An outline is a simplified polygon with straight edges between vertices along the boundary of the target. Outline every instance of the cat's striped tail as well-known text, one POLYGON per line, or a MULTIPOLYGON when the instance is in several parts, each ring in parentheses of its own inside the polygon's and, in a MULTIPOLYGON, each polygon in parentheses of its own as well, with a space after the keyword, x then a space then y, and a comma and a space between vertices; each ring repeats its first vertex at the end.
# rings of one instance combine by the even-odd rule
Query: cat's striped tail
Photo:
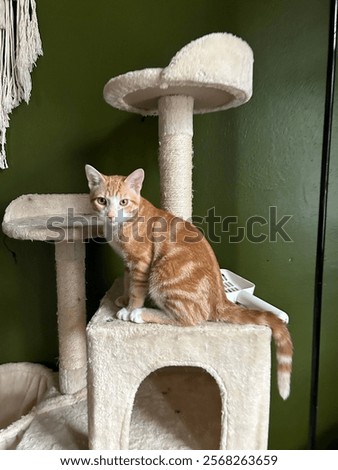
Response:
POLYGON ((277 375, 278 389, 281 396, 284 400, 287 399, 290 393, 290 389, 292 366, 293 346, 291 337, 287 326, 282 320, 272 313, 258 310, 247 309, 231 303, 227 303, 221 306, 217 309, 218 316, 217 320, 236 324, 247 324, 262 325, 270 327, 276 348, 277 364, 277 375))

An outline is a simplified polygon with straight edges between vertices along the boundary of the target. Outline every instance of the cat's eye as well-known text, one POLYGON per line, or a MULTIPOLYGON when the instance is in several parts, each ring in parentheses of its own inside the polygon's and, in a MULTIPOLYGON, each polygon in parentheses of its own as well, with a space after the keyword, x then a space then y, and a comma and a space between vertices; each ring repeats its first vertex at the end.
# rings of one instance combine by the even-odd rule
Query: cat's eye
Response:
POLYGON ((122 206, 126 206, 128 204, 129 200, 127 199, 121 199, 120 202, 121 207, 122 206))
POLYGON ((103 197, 98 197, 96 200, 98 204, 103 206, 107 205, 107 199, 103 197))

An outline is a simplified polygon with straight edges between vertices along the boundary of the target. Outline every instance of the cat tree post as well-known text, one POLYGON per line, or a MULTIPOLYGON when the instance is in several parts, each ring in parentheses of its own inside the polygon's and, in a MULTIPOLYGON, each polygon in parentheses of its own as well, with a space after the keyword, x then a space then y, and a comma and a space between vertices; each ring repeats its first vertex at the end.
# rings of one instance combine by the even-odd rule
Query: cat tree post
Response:
POLYGON ((192 215, 192 166, 193 148, 192 144, 193 130, 193 114, 194 100, 192 96, 176 95, 174 96, 164 96, 159 98, 158 106, 159 124, 159 158, 161 189, 161 204, 163 208, 184 219, 189 219, 192 215))
POLYGON ((66 240, 55 244, 56 275, 57 281, 57 289, 59 354, 59 384, 61 393, 68 394, 77 392, 86 386, 87 355, 85 335, 86 325, 86 303, 85 280, 85 244, 82 240, 70 242, 66 240))

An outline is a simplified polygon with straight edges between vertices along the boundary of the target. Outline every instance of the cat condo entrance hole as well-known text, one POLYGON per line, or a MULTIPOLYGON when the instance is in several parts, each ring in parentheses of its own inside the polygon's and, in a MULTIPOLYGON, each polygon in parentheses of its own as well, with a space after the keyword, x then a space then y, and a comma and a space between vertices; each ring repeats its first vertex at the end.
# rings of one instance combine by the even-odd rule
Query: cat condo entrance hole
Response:
POLYGON ((189 449, 219 449, 221 434, 221 414, 222 406, 219 386, 215 379, 203 369, 198 367, 184 367, 165 367, 151 373, 141 384, 136 394, 131 419, 129 448, 142 450, 189 449))

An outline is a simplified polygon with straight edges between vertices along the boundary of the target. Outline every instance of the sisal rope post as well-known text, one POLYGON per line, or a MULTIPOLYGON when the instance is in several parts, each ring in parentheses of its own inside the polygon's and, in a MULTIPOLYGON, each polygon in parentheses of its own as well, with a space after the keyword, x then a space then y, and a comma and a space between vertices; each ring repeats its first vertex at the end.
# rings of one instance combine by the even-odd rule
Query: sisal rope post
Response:
POLYGON ((192 171, 193 147, 192 143, 193 131, 193 118, 194 98, 190 96, 178 95, 173 96, 164 96, 160 97, 158 102, 159 124, 159 159, 161 190, 161 203, 162 207, 177 216, 186 220, 191 218, 192 214, 192 171))
POLYGON ((58 325, 59 345, 59 384, 61 393, 66 394, 72 394, 86 387, 87 354, 86 341, 86 309, 85 278, 84 274, 85 270, 85 244, 82 240, 71 242, 65 241, 55 244, 55 250, 57 281, 58 325))

